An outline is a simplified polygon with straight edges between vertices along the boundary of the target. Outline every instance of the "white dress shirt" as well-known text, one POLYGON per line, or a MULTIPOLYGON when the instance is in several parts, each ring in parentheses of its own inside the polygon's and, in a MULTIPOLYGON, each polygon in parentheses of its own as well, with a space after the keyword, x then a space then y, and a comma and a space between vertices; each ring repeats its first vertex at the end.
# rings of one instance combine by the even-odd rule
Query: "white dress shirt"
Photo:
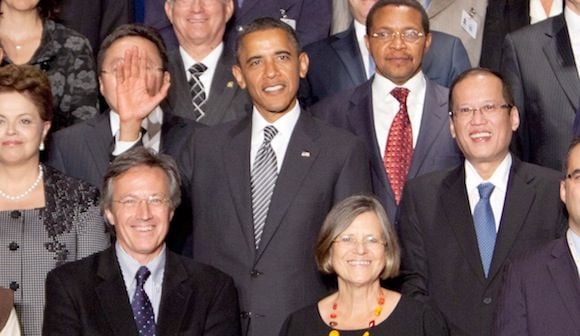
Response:
MULTIPOLYGON (((160 107, 158 106, 150 113, 148 117, 143 120, 141 125, 147 132, 143 140, 143 145, 147 148, 153 149, 156 153, 160 151, 161 135, 161 126, 163 122, 163 113, 160 107), (154 134, 152 138, 149 137, 152 132, 154 134), (152 128, 156 128, 154 132, 152 128)), ((120 118, 117 112, 110 110, 110 125, 112 133, 115 139, 115 146, 112 155, 117 156, 130 149, 141 140, 141 133, 135 141, 119 141, 120 118)))
POLYGON ((399 101, 389 93, 396 87, 403 87, 409 89, 409 93, 407 99, 407 110, 411 124, 413 140, 413 148, 415 147, 420 129, 426 91, 426 81, 423 74, 420 70, 417 74, 407 81, 404 85, 398 86, 388 79, 384 77, 377 72, 373 80, 372 87, 372 96, 373 114, 376 137, 381 153, 381 157, 384 157, 389 131, 392 123, 400 107, 399 101))
POLYGON ((141 266, 146 266, 151 273, 143 287, 152 305, 154 312, 155 321, 158 321, 159 310, 165 266, 166 256, 166 249, 164 245, 160 254, 153 259, 146 265, 142 265, 125 252, 118 242, 115 245, 117 259, 119 263, 129 298, 131 303, 136 289, 137 282, 135 277, 138 271, 141 266))
POLYGON ((197 63, 203 63, 207 68, 200 77, 200 79, 204 87, 204 90, 207 98, 211 97, 210 96, 211 85, 220 56, 221 57, 224 47, 223 41, 207 55, 204 59, 200 60, 196 60, 191 57, 181 46, 179 47, 180 53, 184 66, 184 70, 188 81, 190 80, 192 75, 189 71, 190 67, 197 63))
POLYGON ((508 153, 489 179, 485 180, 479 175, 472 164, 467 160, 465 160, 465 183, 472 215, 476 205, 480 199, 478 188, 477 188, 479 184, 486 182, 492 183, 495 187, 490 197, 490 202, 494 217, 496 229, 496 233, 499 229, 500 223, 504 205, 512 162, 512 157, 510 153, 508 153))
POLYGON ((571 229, 568 229, 567 233, 566 235, 569 248, 578 272, 579 272, 579 278, 580 276, 580 236, 575 232, 571 229))
POLYGON ((278 132, 271 142, 272 149, 274 150, 276 157, 278 173, 280 172, 289 142, 295 126, 300 116, 301 109, 297 100, 294 108, 273 123, 270 123, 264 119, 254 106, 252 117, 251 151, 250 154, 250 173, 251 171, 259 149, 264 140, 264 128, 270 125, 274 126, 278 132))
POLYGON ((553 0, 552 5, 548 14, 545 12, 544 8, 541 3, 541 0, 530 0, 529 14, 530 16, 530 24, 534 24, 538 22, 542 21, 550 17, 558 15, 562 13, 563 4, 562 0, 553 0))
POLYGON ((369 60, 370 58, 370 54, 366 46, 364 38, 366 34, 366 26, 362 24, 355 20, 354 21, 354 25, 357 42, 362 58, 366 75, 367 73, 367 79, 373 75, 369 73, 370 62, 369 60))
POLYGON ((580 15, 575 13, 566 6, 564 13, 566 23, 568 30, 570 40, 574 57, 577 72, 580 78, 580 15))

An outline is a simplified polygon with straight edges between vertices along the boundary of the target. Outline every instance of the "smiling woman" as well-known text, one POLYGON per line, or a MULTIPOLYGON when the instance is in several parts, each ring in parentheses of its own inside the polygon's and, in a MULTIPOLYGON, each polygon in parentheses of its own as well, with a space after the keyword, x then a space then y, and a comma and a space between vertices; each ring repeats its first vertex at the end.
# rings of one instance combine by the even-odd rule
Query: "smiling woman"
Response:
POLYGON ((0 283, 10 287, 15 293, 15 307, 20 319, 25 335, 40 335, 44 302, 44 280, 48 271, 66 262, 79 259, 105 248, 110 243, 97 204, 98 191, 88 184, 64 175, 48 166, 39 164, 39 150, 50 127, 52 112, 52 98, 49 81, 41 71, 30 65, 8 65, 0 68, 0 246, 9 247, 0 249, 0 283))
POLYGON ((335 206, 325 219, 318 239, 316 260, 320 271, 329 274, 336 274, 338 281, 338 291, 312 305, 290 315, 282 329, 281 336, 314 336, 327 335, 332 336, 347 335, 351 336, 390 335, 447 335, 448 331, 440 315, 424 304, 391 290, 381 287, 380 280, 395 277, 399 272, 400 253, 395 231, 389 221, 383 208, 375 198, 366 196, 351 196, 335 206))

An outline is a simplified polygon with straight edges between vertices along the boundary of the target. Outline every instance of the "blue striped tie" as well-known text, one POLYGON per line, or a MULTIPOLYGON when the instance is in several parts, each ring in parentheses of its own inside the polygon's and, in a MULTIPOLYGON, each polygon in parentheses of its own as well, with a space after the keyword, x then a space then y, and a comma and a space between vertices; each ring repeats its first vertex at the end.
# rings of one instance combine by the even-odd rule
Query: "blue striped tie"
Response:
POLYGON ((485 275, 487 278, 491 264, 496 238, 496 229, 494 217, 490 202, 490 197, 495 187, 492 183, 481 183, 478 188, 480 199, 476 205, 473 214, 473 219, 482 263, 485 275))
POLYGON ((271 199, 278 174, 276 156, 274 151, 271 145, 271 141, 278 132, 274 126, 268 126, 264 128, 264 140, 258 151, 251 173, 252 203, 253 211, 254 229, 255 247, 258 249, 264 228, 268 212, 271 199))

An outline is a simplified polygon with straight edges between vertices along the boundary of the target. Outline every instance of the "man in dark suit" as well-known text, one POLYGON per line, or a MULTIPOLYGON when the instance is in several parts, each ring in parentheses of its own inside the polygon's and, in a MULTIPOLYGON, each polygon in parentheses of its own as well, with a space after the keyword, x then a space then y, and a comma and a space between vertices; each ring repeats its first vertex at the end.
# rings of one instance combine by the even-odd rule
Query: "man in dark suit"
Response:
POLYGON ((565 204, 569 215, 566 237, 555 240, 536 250, 520 257, 506 267, 505 283, 500 294, 495 322, 495 335, 499 336, 521 334, 532 336, 549 335, 580 335, 580 284, 579 280, 580 256, 580 138, 575 138, 568 151, 564 169, 566 176, 560 183, 560 197, 565 204))
POLYGON ((213 125, 242 117, 246 114, 247 108, 251 103, 247 93, 239 87, 235 81, 230 69, 235 62, 234 52, 225 47, 222 41, 226 25, 234 10, 233 0, 218 0, 211 2, 200 2, 195 13, 191 14, 190 8, 192 4, 174 0, 168 0, 165 5, 165 10, 173 26, 179 41, 179 48, 169 53, 169 70, 172 80, 172 84, 167 98, 168 108, 179 113, 182 117, 192 119, 207 125, 213 125))
POLYGON ((561 235, 565 221, 559 196, 558 183, 560 175, 557 171, 522 162, 508 152, 513 131, 517 129, 520 120, 511 95, 499 74, 478 67, 461 74, 451 87, 450 100, 450 129, 465 157, 465 162, 453 169, 424 175, 408 182, 401 205, 399 227, 402 250, 403 293, 424 298, 440 310, 447 319, 452 335, 491 336, 497 296, 502 283, 502 270, 507 260, 527 250, 561 235))
POLYGON ((209 336, 240 335, 236 290, 230 277, 209 266, 196 263, 190 259, 170 252, 165 247, 164 241, 173 214, 180 201, 180 174, 173 160, 168 156, 140 147, 123 154, 113 161, 106 174, 101 205, 108 223, 113 227, 117 237, 115 246, 79 261, 51 271, 46 280, 46 301, 43 335, 115 335, 119 336, 142 335, 190 335, 209 336))
MULTIPOLYGON (((421 70, 422 57, 431 43, 428 21, 423 7, 414 0, 383 0, 376 3, 368 14, 366 40, 367 46, 376 64, 376 75, 360 86, 343 92, 319 103, 312 108, 314 115, 323 119, 334 125, 347 129, 365 140, 372 171, 371 175, 374 193, 385 208, 390 220, 394 222, 405 180, 436 170, 451 167, 461 162, 461 155, 449 132, 447 119, 448 111, 447 98, 448 90, 425 78, 421 70), (410 121, 412 148, 407 173, 402 176, 396 171, 386 169, 388 157, 396 154, 398 146, 389 146, 389 142, 395 143, 396 126, 395 119, 402 106, 391 93, 403 88, 408 90, 408 100, 409 104, 405 104, 407 117, 410 121), (392 34, 387 36, 379 35, 385 32, 392 34)), ((395 165, 402 166, 401 162, 409 157, 398 157, 395 165)))
MULTIPOLYGON (((169 74, 167 70, 167 57, 160 36, 153 30, 145 26, 133 25, 123 25, 105 39, 99 53, 98 66, 100 73, 100 89, 111 109, 94 118, 54 133, 52 142, 49 146, 48 163, 67 174, 84 180, 100 188, 102 180, 111 159, 134 146, 144 146, 178 159, 194 129, 193 122, 171 114, 159 107, 159 103, 165 98, 169 85, 169 74)), ((183 223, 176 223, 168 240, 170 247, 175 250, 180 250, 181 240, 186 233, 173 233, 182 227, 183 223)), ((189 211, 180 209, 178 218, 189 211)))
POLYGON ((512 88, 516 105, 520 112, 522 123, 515 139, 515 150, 522 160, 559 170, 561 169, 567 147, 572 137, 572 126, 576 111, 580 106, 580 81, 577 64, 571 43, 570 34, 577 40, 580 27, 576 27, 580 13, 580 5, 575 1, 566 1, 563 14, 508 34, 505 40, 501 70, 508 83, 512 88))
POLYGON ((232 276, 240 294, 242 326, 245 336, 277 335, 285 319, 291 312, 316 301, 327 293, 327 287, 314 263, 314 245, 323 219, 334 204, 353 194, 370 192, 370 183, 368 165, 362 141, 345 131, 331 127, 314 118, 297 103, 298 78, 305 76, 308 65, 308 56, 300 51, 295 32, 287 25, 276 19, 262 18, 249 25, 239 37, 238 64, 233 68, 236 79, 241 87, 247 89, 253 101, 253 109, 247 118, 201 130, 193 139, 186 161, 192 172, 192 195, 194 217, 193 248, 193 259, 216 267, 232 276))
MULTIPOLYGON (((354 19, 349 28, 345 31, 316 42, 305 47, 304 51, 309 55, 310 63, 310 69, 305 80, 301 83, 300 94, 301 101, 313 104, 326 97, 331 96, 339 92, 362 84, 375 73, 374 63, 370 58, 364 40, 366 33, 365 23, 368 12, 375 1, 349 0, 349 9, 354 19)), ((432 41, 422 60, 422 69, 426 77, 447 88, 459 74, 471 67, 469 61, 467 53, 462 43, 458 38, 444 33, 431 31, 432 41)))
POLYGON ((530 3, 534 0, 489 0, 483 30, 483 36, 480 66, 492 69, 496 71, 500 71, 501 61, 503 52, 501 47, 507 34, 515 31, 525 26, 542 21, 546 18, 561 14, 564 6, 564 2, 562 2, 560 7, 556 8, 556 1, 551 1, 551 6, 549 15, 544 12, 545 17, 531 17, 530 3))
POLYGON ((331 0, 235 0, 235 11, 234 16, 228 27, 226 34, 226 45, 233 49, 236 39, 236 35, 241 27, 260 17, 270 17, 282 20, 294 28, 297 34, 301 45, 306 45, 329 36, 332 16, 331 0))

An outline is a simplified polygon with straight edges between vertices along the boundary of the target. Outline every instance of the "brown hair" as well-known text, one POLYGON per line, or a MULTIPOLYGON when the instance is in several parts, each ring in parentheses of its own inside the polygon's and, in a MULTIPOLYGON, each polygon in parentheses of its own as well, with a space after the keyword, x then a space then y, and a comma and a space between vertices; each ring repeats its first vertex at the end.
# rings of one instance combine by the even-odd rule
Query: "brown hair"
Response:
POLYGON ((0 93, 17 92, 24 95, 30 99, 33 104, 37 107, 40 117, 43 121, 49 121, 52 119, 53 99, 50 83, 44 72, 31 65, 19 65, 9 64, 0 68, 0 93))

